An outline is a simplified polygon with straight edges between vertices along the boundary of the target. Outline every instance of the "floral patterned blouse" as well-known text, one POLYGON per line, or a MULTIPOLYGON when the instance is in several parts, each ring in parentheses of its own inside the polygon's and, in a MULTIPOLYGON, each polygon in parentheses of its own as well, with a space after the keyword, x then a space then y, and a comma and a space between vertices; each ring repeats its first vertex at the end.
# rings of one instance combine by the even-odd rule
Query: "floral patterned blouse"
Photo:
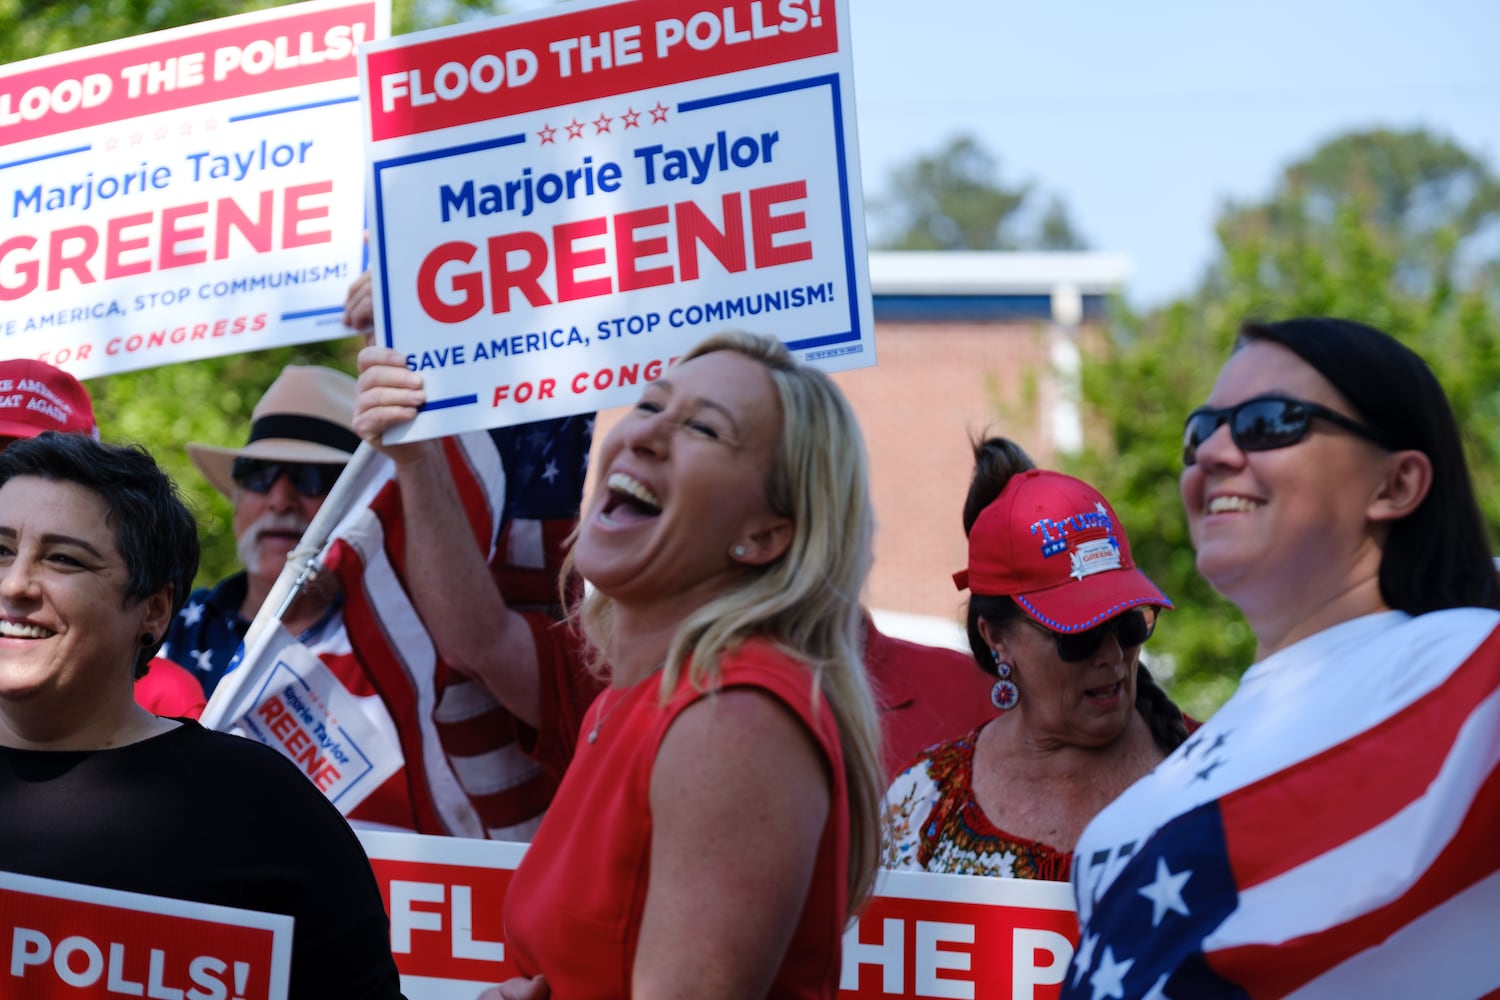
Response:
POLYGON ((925 750, 892 783, 885 796, 885 839, 882 864, 885 868, 934 872, 1061 881, 1069 879, 1072 855, 1044 843, 1014 836, 994 826, 975 801, 972 783, 973 756, 978 734, 978 729, 960 738, 925 750))

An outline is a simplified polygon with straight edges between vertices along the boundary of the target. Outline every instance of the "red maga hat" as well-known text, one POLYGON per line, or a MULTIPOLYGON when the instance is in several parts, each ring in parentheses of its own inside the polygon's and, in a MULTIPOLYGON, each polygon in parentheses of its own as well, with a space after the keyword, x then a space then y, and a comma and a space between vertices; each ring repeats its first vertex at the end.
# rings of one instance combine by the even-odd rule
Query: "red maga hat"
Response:
POLYGON ((1171 608, 1171 601, 1134 565, 1126 533, 1105 497, 1083 481, 1055 472, 1033 469, 1011 477, 999 497, 980 513, 969 534, 969 566, 953 575, 957 586, 979 595, 1012 597, 1033 620, 1055 632, 1072 633, 1087 630, 1140 604, 1171 608))
POLYGON ((25 359, 0 360, 0 438, 31 438, 49 430, 72 433, 83 433, 95 438, 99 437, 90 396, 80 382, 70 374, 40 361, 25 359))

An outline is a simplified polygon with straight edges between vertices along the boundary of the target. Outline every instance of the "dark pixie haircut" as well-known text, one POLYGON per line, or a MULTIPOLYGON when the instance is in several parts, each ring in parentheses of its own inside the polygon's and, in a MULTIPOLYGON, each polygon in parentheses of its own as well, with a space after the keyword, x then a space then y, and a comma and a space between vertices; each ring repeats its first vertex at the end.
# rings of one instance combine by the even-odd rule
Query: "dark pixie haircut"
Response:
MULTIPOLYGON (((114 529, 115 541, 127 569, 125 604, 141 601, 170 586, 173 617, 184 604, 198 567, 200 553, 196 523, 174 484, 146 450, 136 445, 110 445, 81 434, 48 431, 29 439, 15 441, 0 454, 0 487, 15 477, 29 476, 81 485, 98 495, 106 506, 106 521, 114 529)), ((137 662, 136 677, 143 676, 164 635, 148 647, 142 647, 137 662)))
MULTIPOLYGON (((975 466, 963 512, 964 534, 968 536, 982 511, 998 498, 1012 477, 1035 467, 1035 463, 1019 445, 1007 438, 992 437, 972 442, 975 466)), ((1187 738, 1184 714, 1159 685, 1143 663, 1137 663, 1136 710, 1147 723, 1155 743, 1165 753, 1170 753, 1187 738)), ((1006 632, 1025 615, 1012 597, 976 594, 971 591, 966 616, 967 634, 976 663, 987 674, 999 676, 992 651, 979 629, 981 618, 997 631, 1006 632)))
POLYGON ((1391 524, 1379 571, 1380 595, 1389 606, 1413 615, 1451 607, 1500 607, 1500 593, 1486 528, 1475 496, 1457 423, 1442 387, 1423 359, 1386 332, 1344 318, 1296 318, 1274 323, 1243 323, 1234 349, 1256 342, 1270 342, 1290 350, 1327 380, 1351 404, 1356 416, 1388 442, 1392 450, 1418 450, 1431 460, 1433 479, 1428 495, 1412 514, 1391 524))

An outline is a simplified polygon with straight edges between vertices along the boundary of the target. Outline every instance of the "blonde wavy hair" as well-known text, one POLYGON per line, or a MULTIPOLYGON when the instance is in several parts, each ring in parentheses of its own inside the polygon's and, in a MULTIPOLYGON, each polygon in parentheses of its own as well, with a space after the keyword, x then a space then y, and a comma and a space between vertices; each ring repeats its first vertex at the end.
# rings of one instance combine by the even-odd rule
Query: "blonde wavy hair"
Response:
MULTIPOLYGON (((826 698, 839 728, 849 797, 851 841, 847 879, 850 914, 858 912, 871 895, 880 851, 880 808, 885 786, 879 760, 880 734, 877 711, 863 664, 865 622, 860 598, 872 561, 873 521, 865 446, 857 421, 841 391, 821 370, 799 363, 778 339, 737 330, 712 335, 683 356, 681 362, 720 351, 732 351, 764 365, 773 380, 782 410, 782 429, 765 490, 771 511, 792 521, 794 535, 785 554, 767 565, 746 568, 739 584, 686 617, 670 644, 661 679, 662 699, 671 697, 685 665, 695 689, 708 690, 717 682, 719 657, 751 637, 766 639, 808 667, 815 697, 826 698)), ((613 614, 611 598, 593 589, 575 609, 575 619, 598 654, 608 660, 613 614)))

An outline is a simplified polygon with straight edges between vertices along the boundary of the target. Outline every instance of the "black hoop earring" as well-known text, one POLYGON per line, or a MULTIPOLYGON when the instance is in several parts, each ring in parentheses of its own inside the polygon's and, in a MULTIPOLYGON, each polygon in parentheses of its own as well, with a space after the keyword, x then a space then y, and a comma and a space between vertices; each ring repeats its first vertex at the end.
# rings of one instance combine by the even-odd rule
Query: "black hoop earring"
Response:
POLYGON ((145 648, 152 646, 156 641, 155 633, 147 632, 142 634, 139 641, 141 646, 145 648))

